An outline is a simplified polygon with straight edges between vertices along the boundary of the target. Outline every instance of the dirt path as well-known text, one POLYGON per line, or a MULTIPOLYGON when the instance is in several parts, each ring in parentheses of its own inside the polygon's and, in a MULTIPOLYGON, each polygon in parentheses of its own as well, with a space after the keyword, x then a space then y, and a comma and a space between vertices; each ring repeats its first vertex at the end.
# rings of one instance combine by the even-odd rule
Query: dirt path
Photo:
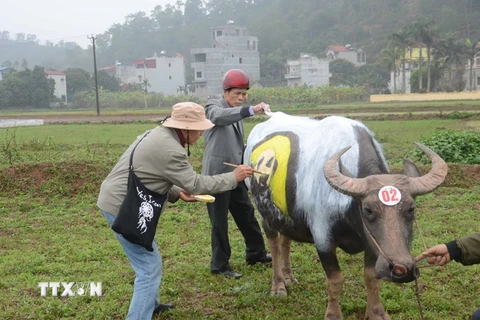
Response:
POLYGON ((168 115, 157 113, 150 114, 126 114, 104 115, 96 116, 98 115, 88 115, 76 114, 70 115, 66 114, 52 115, 43 115, 36 117, 31 115, 25 116, 4 116, 0 117, 0 119, 42 119, 45 124, 56 124, 79 123, 129 123, 137 121, 145 121, 156 122, 164 119, 168 115))

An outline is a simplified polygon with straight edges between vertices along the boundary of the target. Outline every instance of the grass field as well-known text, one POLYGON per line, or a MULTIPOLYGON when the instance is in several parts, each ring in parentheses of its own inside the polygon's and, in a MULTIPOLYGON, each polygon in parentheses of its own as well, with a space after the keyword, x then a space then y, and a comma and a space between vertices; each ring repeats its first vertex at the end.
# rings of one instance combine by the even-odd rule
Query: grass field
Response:
MULTIPOLYGON (((132 291, 134 275, 122 250, 95 204, 99 186, 120 155, 136 137, 154 124, 78 124, 0 129, 0 217, 0 319, 123 319, 127 311, 132 291), (38 282, 102 282, 103 296, 41 297, 38 282)), ((238 280, 225 279, 209 273, 210 245, 208 216, 204 204, 178 202, 169 206, 161 219, 156 236, 163 260, 163 276, 160 294, 162 301, 174 303, 177 307, 156 319, 322 319, 326 306, 325 275, 312 245, 294 243, 292 247, 292 262, 295 273, 300 283, 289 288, 289 297, 281 299, 269 296, 271 269, 267 266, 247 266, 244 261, 244 242, 232 219, 229 225, 232 249, 231 265, 245 276, 238 280)), ((450 172, 445 184, 433 193, 418 198, 418 222, 428 246, 479 230, 480 188, 476 175, 478 167, 449 164, 450 172)), ((453 262, 444 268, 422 268, 419 281, 421 302, 425 319, 467 319, 476 308, 480 308, 480 265, 466 267, 453 262)), ((410 121, 365 121, 384 146, 387 158, 394 170, 399 170, 401 161, 414 147, 413 143, 437 130, 466 128, 467 122, 461 119, 431 119, 410 121)), ((339 257, 346 281, 340 303, 345 319, 363 319, 366 302, 362 270, 363 262, 362 255, 351 256, 339 251, 339 257)), ((413 283, 399 285, 383 282, 380 298, 392 319, 420 319, 413 283)), ((192 148, 191 163, 200 171, 202 150, 201 144, 192 148)), ((423 244, 416 229, 412 255, 422 252, 423 244)), ((250 131, 255 123, 246 122, 246 132, 250 131)))

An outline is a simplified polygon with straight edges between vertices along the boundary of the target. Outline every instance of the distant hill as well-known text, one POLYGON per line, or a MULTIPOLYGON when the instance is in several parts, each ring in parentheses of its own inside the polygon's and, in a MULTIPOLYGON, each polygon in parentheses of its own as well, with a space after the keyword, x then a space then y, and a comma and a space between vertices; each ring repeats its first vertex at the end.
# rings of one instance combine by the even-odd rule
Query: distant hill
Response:
MULTIPOLYGON (((123 24, 115 24, 98 37, 97 64, 99 68, 112 65, 117 61, 128 64, 137 59, 151 56, 156 52, 165 51, 169 54, 182 53, 185 57, 189 67, 190 49, 201 47, 210 47, 210 28, 234 20, 236 24, 247 26, 251 34, 258 37, 262 68, 262 77, 278 77, 277 69, 288 59, 295 58, 303 51, 322 57, 327 45, 338 44, 342 45, 349 44, 367 51, 367 63, 379 62, 379 53, 385 46, 390 35, 413 21, 419 16, 430 16, 436 21, 442 34, 456 31, 458 39, 467 38, 477 41, 480 37, 480 1, 468 0, 457 1, 445 0, 307 0, 298 1, 284 0, 208 0, 204 6, 202 0, 188 0, 180 7, 171 5, 153 10, 152 14, 138 13, 128 16, 123 24)), ((71 42, 62 42, 57 44, 41 45, 35 40, 14 40, 14 35, 8 35, 8 30, 0 31, 0 65, 7 63, 17 69, 27 66, 41 65, 48 69, 64 70, 69 67, 78 67, 91 71, 93 67, 91 49, 84 49, 71 42)))

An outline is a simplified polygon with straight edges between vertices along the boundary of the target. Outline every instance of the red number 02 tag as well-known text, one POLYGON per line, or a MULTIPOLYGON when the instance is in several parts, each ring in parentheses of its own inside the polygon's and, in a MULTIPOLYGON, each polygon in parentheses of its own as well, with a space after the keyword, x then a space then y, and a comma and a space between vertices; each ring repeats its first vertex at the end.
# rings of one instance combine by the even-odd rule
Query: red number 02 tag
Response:
POLYGON ((382 188, 381 188, 378 195, 381 202, 386 205, 391 206, 395 205, 400 202, 401 198, 401 194, 400 190, 393 186, 386 186, 382 188))

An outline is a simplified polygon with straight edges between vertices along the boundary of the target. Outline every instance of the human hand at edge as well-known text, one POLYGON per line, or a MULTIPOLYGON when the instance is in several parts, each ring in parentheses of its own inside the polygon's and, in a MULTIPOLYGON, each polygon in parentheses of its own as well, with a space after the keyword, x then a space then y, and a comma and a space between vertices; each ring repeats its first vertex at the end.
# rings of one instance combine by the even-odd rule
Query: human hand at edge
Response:
POLYGON ((180 190, 179 197, 185 202, 194 202, 198 201, 194 198, 194 196, 188 192, 184 190, 182 190, 181 192, 180 190))
POLYGON ((234 170, 233 172, 235 175, 237 183, 242 181, 247 178, 252 176, 253 174, 253 168, 247 165, 238 165, 234 170))
POLYGON ((415 260, 417 262, 427 258, 427 260, 428 264, 435 265, 443 266, 450 262, 451 260, 450 254, 449 254, 447 246, 444 244, 440 244, 432 247, 428 249, 416 257, 415 260))
POLYGON ((266 103, 262 102, 252 107, 254 112, 254 114, 265 114, 265 107, 268 106, 266 103))

